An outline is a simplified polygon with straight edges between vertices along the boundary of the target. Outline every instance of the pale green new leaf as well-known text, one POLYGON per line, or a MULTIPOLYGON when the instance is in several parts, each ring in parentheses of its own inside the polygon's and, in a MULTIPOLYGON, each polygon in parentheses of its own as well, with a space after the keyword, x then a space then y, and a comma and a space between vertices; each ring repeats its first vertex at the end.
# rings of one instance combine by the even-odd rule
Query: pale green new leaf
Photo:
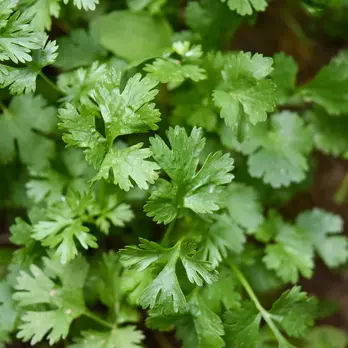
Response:
POLYGON ((4 110, 0 118, 0 163, 7 163, 12 161, 16 155, 15 141, 17 141, 20 160, 25 164, 41 168, 45 166, 50 158, 54 155, 54 151, 55 145, 53 141, 44 136, 37 133, 37 131, 46 134, 54 131, 56 127, 56 121, 55 117, 56 111, 55 107, 48 106, 45 100, 40 96, 27 95, 12 98, 8 108, 4 110))
POLYGON ((307 336, 306 343, 304 347, 307 348, 328 348, 326 347, 335 348, 345 348, 348 343, 348 335, 344 330, 329 326, 320 326, 311 330, 307 336))
POLYGON ((32 238, 41 242, 42 245, 55 249, 63 265, 75 258, 78 253, 77 245, 81 245, 84 249, 97 248, 96 237, 89 233, 89 228, 84 225, 84 212, 88 205, 93 205, 93 198, 89 195, 82 196, 71 192, 69 196, 64 198, 64 200, 55 204, 47 209, 46 214, 46 219, 40 221, 33 226, 33 231, 32 238))
POLYGON ((173 59, 166 59, 158 58, 151 64, 146 65, 144 69, 147 73, 155 79, 163 83, 169 83, 178 84, 182 82, 186 79, 190 79, 195 82, 206 79, 205 70, 194 64, 186 64, 183 62, 177 61, 173 59))
MULTIPOLYGON (((87 11, 88 10, 95 10, 97 4, 99 4, 99 0, 72 0, 73 4, 80 10, 82 9, 87 11)), ((68 0, 64 0, 62 1, 66 4, 70 1, 68 0)))
POLYGON ((138 144, 128 148, 112 149, 107 153, 101 164, 98 172, 92 181, 100 180, 101 178, 108 179, 110 175, 110 171, 112 171, 114 184, 119 186, 122 189, 126 191, 133 187, 131 179, 136 183, 138 187, 145 190, 148 189, 148 183, 153 184, 158 177, 156 170, 161 169, 156 163, 146 160, 152 154, 149 148, 142 149, 142 143, 138 144))
POLYGON ((42 340, 46 335, 51 345, 66 337, 68 333, 72 321, 81 315, 85 310, 83 295, 83 287, 88 271, 88 265, 83 258, 78 258, 71 263, 64 266, 57 262, 48 259, 44 259, 47 268, 52 276, 58 276, 62 285, 58 285, 49 278, 41 269, 33 264, 30 269, 30 274, 22 271, 17 279, 16 292, 13 297, 18 303, 20 307, 25 307, 40 304, 47 304, 50 309, 46 310, 34 310, 25 311, 21 317, 22 323, 19 327, 19 331, 17 337, 25 341, 31 340, 31 344, 33 345, 42 340))
POLYGON ((135 326, 127 326, 123 327, 118 327, 110 331, 82 331, 82 337, 75 340, 76 344, 69 345, 70 348, 138 348, 142 346, 141 342, 145 337, 141 331, 137 330, 135 326))
POLYGON ((296 227, 277 219, 277 215, 270 217, 278 226, 274 244, 268 244, 265 250, 266 254, 263 259, 268 269, 274 270, 281 279, 285 282, 297 283, 300 274, 307 279, 311 277, 314 265, 313 256, 313 248, 305 233, 300 229, 296 227))
POLYGON ((289 336, 294 337, 304 337, 307 333, 309 328, 314 325, 314 321, 317 310, 317 303, 314 297, 308 297, 307 293, 301 291, 301 289, 298 285, 289 290, 285 291, 273 304, 270 313, 275 321, 282 327, 289 336))
POLYGON ((343 221, 341 217, 321 209, 316 208, 311 211, 307 211, 303 212, 297 217, 296 222, 311 242, 318 253, 328 267, 336 267, 345 263, 348 258, 348 241, 346 237, 340 234, 343 232, 343 221))
POLYGON ((168 130, 167 134, 171 148, 171 150, 167 145, 160 137, 156 136, 150 139, 153 156, 156 161, 160 166, 168 175, 172 182, 161 179, 157 181, 149 199, 144 208, 148 215, 154 217, 154 221, 168 223, 176 217, 180 208, 186 208, 190 209, 196 213, 212 213, 220 208, 222 185, 229 183, 234 176, 229 172, 233 169, 233 161, 228 154, 223 155, 220 151, 209 155, 200 170, 197 172, 199 157, 205 145, 205 139, 203 138, 201 129, 194 127, 188 137, 184 128, 177 127, 168 130))
MULTIPOLYGON (((263 11, 266 9, 267 5, 267 1, 265 0, 227 0, 227 4, 231 10, 235 11, 239 14, 243 16, 247 15, 251 15, 254 11, 263 11)), ((220 1, 225 2, 226 0, 222 0, 220 1)))
POLYGON ((6 335, 11 332, 14 328, 16 319, 18 314, 12 299, 12 293, 11 288, 6 279, 0 280, 0 343, 2 340, 2 336, 6 335))
POLYGON ((273 111, 276 103, 276 95, 275 93, 276 87, 269 76, 273 70, 272 65, 274 59, 264 57, 260 54, 251 55, 250 53, 246 53, 241 52, 228 58, 221 73, 222 74, 223 82, 220 87, 213 92, 213 96, 216 106, 221 109, 220 117, 224 118, 226 125, 232 128, 233 132, 237 134, 242 123, 249 122, 254 125, 259 122, 265 121, 267 117, 267 112, 273 111))

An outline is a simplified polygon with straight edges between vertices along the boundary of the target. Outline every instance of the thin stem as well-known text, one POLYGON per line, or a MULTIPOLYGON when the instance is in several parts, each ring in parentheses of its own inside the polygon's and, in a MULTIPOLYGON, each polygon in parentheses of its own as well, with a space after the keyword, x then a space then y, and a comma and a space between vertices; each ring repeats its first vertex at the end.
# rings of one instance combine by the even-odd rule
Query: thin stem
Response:
POLYGON ((96 322, 97 322, 103 326, 110 328, 110 329, 114 329, 114 326, 106 321, 98 317, 98 316, 93 313, 89 311, 85 312, 82 314, 89 318, 96 322))
POLYGON ((159 332, 154 332, 154 336, 156 340, 162 348, 173 348, 173 346, 171 342, 167 339, 165 335, 159 332))
POLYGON ((42 71, 40 71, 39 76, 48 84, 57 92, 62 95, 65 95, 65 93, 56 86, 42 71))
POLYGON ((162 240, 161 245, 164 247, 168 247, 169 245, 169 238, 172 231, 175 225, 176 221, 176 219, 174 219, 169 225, 166 231, 162 240))
POLYGON ((272 320, 271 314, 262 306, 253 290, 247 280, 239 269, 234 263, 230 261, 229 264, 231 268, 235 273, 237 277, 255 306, 259 311, 261 315, 275 336, 278 340, 280 342, 288 343, 289 344, 272 320))
POLYGON ((341 205, 345 200, 347 196, 348 192, 348 173, 347 173, 344 178, 340 186, 336 192, 334 196, 334 200, 336 204, 341 205))

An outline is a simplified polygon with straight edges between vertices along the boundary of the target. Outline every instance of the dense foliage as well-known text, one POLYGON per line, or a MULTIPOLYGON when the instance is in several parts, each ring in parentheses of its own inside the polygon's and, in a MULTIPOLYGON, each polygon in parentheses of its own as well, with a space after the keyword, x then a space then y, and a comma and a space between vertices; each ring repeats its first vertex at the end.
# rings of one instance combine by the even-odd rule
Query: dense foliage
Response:
MULTIPOLYGON (((11 221, 9 246, 0 248, 0 348, 15 340, 75 348, 104 348, 169 347, 175 344, 172 333, 183 348, 256 347, 345 348, 347 341, 345 333, 337 328, 315 324, 331 310, 318 299, 304 292, 298 284, 301 278, 311 278, 318 260, 331 269, 344 265, 348 258, 348 240, 343 234, 343 221, 341 217, 318 207, 302 211, 293 219, 285 218, 280 209, 299 192, 308 190, 315 167, 312 155, 314 150, 336 157, 348 158, 348 53, 342 50, 310 80, 300 86, 297 81, 298 67, 294 58, 281 52, 269 57, 256 53, 229 50, 229 43, 241 23, 253 23, 269 4, 266 0, 214 0, 188 1, 166 0, 0 0, 0 148, 2 212, 11 221)), ((320 16, 326 11, 343 11, 343 0, 307 0, 294 4, 312 16, 320 16)))

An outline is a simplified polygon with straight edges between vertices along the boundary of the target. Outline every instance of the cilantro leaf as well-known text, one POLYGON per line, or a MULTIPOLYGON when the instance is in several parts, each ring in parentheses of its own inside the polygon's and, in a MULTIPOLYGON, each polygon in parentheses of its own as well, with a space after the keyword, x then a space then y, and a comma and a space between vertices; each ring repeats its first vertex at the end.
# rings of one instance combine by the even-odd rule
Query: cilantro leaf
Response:
POLYGON ((11 288, 8 283, 5 279, 0 281, 0 345, 2 340, 1 338, 11 332, 15 328, 15 324, 18 314, 12 299, 12 293, 11 288))
POLYGON ((2 88, 9 87, 11 94, 18 94, 35 92, 36 88, 36 81, 37 77, 43 68, 48 65, 53 64, 57 56, 57 50, 58 48, 55 41, 47 41, 47 38, 42 40, 42 44, 36 50, 32 51, 32 58, 25 67, 21 67, 3 66, 3 69, 0 68, 0 85, 2 88))
MULTIPOLYGON (((95 10, 97 4, 99 4, 99 0, 72 0, 74 5, 75 6, 79 9, 90 10, 95 10)), ((64 0, 62 1, 66 4, 70 1, 68 0, 64 0)))
POLYGON ((174 325, 176 329, 176 334, 179 339, 183 341, 183 348, 195 347, 200 348, 220 348, 225 346, 224 340, 220 337, 224 334, 224 329, 220 317, 210 310, 203 298, 195 290, 189 298, 184 312, 170 316, 163 316, 155 310, 147 320, 147 326, 151 328, 163 330, 169 329, 174 325))
MULTIPOLYGON (((247 15, 251 15, 253 12, 253 10, 258 11, 263 11, 267 8, 267 4, 266 0, 227 0, 227 4, 231 10, 235 11, 239 14, 243 16, 247 15)), ((225 2, 226 0, 222 0, 220 1, 225 2)))
POLYGON ((6 163, 11 162, 15 158, 16 152, 15 141, 17 141, 20 160, 26 164, 40 168, 44 167, 48 161, 53 156, 55 144, 52 140, 38 133, 48 134, 54 131, 56 126, 55 114, 56 112, 55 108, 47 105, 46 101, 40 96, 27 95, 16 97, 12 99, 8 109, 4 109, 3 113, 0 118, 0 163, 6 163))
POLYGON ((85 310, 83 295, 83 287, 88 269, 88 264, 84 259, 80 258, 76 259, 71 263, 64 266, 45 258, 44 261, 49 270, 61 280, 63 286, 59 286, 50 279, 41 269, 34 265, 30 267, 31 274, 22 271, 18 278, 18 282, 15 288, 17 291, 13 297, 18 303, 20 307, 25 307, 37 304, 47 304, 51 309, 44 311, 39 311, 26 310, 21 317, 22 323, 19 327, 19 331, 17 337, 27 341, 31 340, 31 344, 33 345, 42 340, 46 334, 50 344, 58 342, 61 338, 65 338, 68 334, 69 328, 73 320, 83 314, 85 310))
POLYGON ((293 57, 285 55, 283 52, 281 52, 274 55, 274 69, 271 75, 272 78, 277 87, 276 91, 277 97, 277 103, 280 104, 284 103, 290 95, 294 92, 296 83, 296 79, 298 70, 298 67, 293 57))
POLYGON ((266 254, 263 259, 268 269, 274 270, 281 279, 285 282, 297 283, 299 276, 299 272, 303 276, 307 278, 311 277, 314 265, 313 260, 313 250, 312 245, 305 234, 297 227, 284 222, 275 215, 270 217, 273 222, 277 227, 275 239, 275 244, 268 244, 265 249, 266 254))
POLYGON ((260 329, 261 315, 253 304, 249 302, 245 301, 242 305, 242 307, 234 309, 225 313, 224 317, 225 339, 228 346, 232 346, 236 348, 240 348, 245 347, 245 343, 248 342, 248 347, 256 347, 256 346, 260 339, 260 329))
POLYGON ((318 326, 320 327, 313 328, 306 338, 306 343, 305 348, 324 348, 328 347, 333 348, 345 348, 348 342, 348 337, 346 332, 340 329, 334 327, 328 326, 318 326))
POLYGON ((102 348, 138 348, 142 346, 141 343, 145 337, 141 331, 137 330, 135 326, 127 326, 125 327, 118 327, 109 331, 101 332, 103 331, 93 331, 91 330, 82 332, 82 337, 74 340, 77 342, 69 347, 73 348, 93 348, 97 347, 102 348))
POLYGON ((312 297, 308 297, 307 293, 301 291, 301 289, 298 285, 289 290, 285 291, 273 305, 269 313, 271 314, 273 319, 284 329, 289 336, 294 337, 302 337, 307 333, 309 328, 314 325, 314 320, 317 310, 317 305, 316 300, 312 297))
POLYGON ((186 41, 187 42, 174 42, 173 47, 174 51, 181 56, 181 61, 170 57, 164 58, 158 58, 151 64, 147 64, 144 69, 150 75, 157 80, 163 83, 170 83, 175 86, 181 83, 186 79, 190 79, 196 82, 206 78, 205 70, 198 65, 197 59, 201 57, 202 53, 200 46, 194 46, 190 47, 190 43, 186 41))
POLYGON ((15 64, 19 62, 24 63, 32 60, 30 54, 31 50, 40 48, 42 37, 40 33, 35 32, 33 28, 31 27, 27 18, 19 12, 11 13, 9 10, 7 13, 8 17, 3 19, 6 24, 0 27, 0 61, 12 60, 15 64))
POLYGON ((268 77, 273 70, 272 66, 273 62, 273 58, 266 58, 259 54, 252 55, 249 53, 241 53, 229 57, 221 73, 222 74, 223 82, 220 87, 213 92, 214 104, 221 109, 220 116, 224 119, 227 126, 231 127, 234 134, 238 133, 242 123, 249 122, 254 125, 259 122, 265 121, 267 117, 267 113, 274 110, 276 100, 274 83, 268 77))
POLYGON ((98 172, 92 181, 100 180, 101 178, 108 179, 110 175, 110 169, 113 174, 113 181, 115 185, 119 185, 120 188, 127 191, 133 186, 130 180, 130 178, 136 183, 139 188, 144 189, 148 189, 148 183, 153 184, 158 176, 156 170, 161 168, 155 163, 144 160, 150 157, 152 153, 149 148, 141 149, 143 143, 138 144, 125 149, 111 149, 106 155, 101 164, 98 172))
POLYGON ((257 192, 252 188, 240 183, 231 183, 228 187, 225 198, 226 202, 226 207, 230 217, 234 221, 243 228, 247 230, 247 233, 251 233, 255 232, 258 227, 263 223, 264 219, 262 212, 262 208, 257 192))
POLYGON ((154 221, 168 223, 176 217, 180 208, 187 208, 197 213, 211 213, 219 209, 221 193, 221 185, 228 183, 232 180, 233 175, 229 173, 233 168, 233 161, 228 154, 222 155, 221 151, 213 154, 209 154, 200 170, 197 173, 197 168, 199 161, 199 156, 203 149, 205 144, 201 129, 193 128, 189 137, 184 128, 177 127, 168 129, 167 136, 172 149, 171 150, 160 137, 156 136, 150 139, 153 156, 156 161, 160 166, 168 175, 172 182, 161 179, 157 181, 149 199, 144 208, 148 216, 154 217, 154 221))
POLYGON ((336 115, 341 114, 346 112, 348 104, 344 96, 348 93, 348 75, 347 71, 348 61, 348 56, 346 53, 342 53, 331 60, 331 62, 320 70, 316 77, 307 84, 301 87, 300 94, 308 101, 314 102, 322 106, 329 114, 336 115))
POLYGON ((130 78, 122 92, 120 91, 121 75, 111 70, 102 83, 98 84, 92 92, 93 99, 99 106, 104 123, 105 131, 105 138, 98 132, 95 124, 96 112, 92 112, 88 107, 82 107, 79 113, 72 105, 68 104, 65 109, 61 109, 59 115, 60 120, 59 127, 68 132, 62 138, 70 146, 75 146, 85 149, 86 160, 99 171, 92 181, 110 177, 110 168, 113 173, 113 181, 123 189, 127 191, 133 186, 129 178, 133 179, 140 188, 147 189, 149 183, 153 183, 158 176, 155 170, 159 168, 155 163, 144 160, 151 156, 151 151, 147 149, 141 149, 141 143, 125 149, 113 148, 114 139, 121 135, 144 132, 150 129, 158 129, 156 124, 159 120, 159 111, 154 108, 154 104, 149 102, 153 100, 158 91, 153 88, 158 84, 149 77, 141 79, 141 75, 137 74, 130 78))
POLYGON ((204 230, 202 250, 204 259, 208 260, 212 265, 214 267, 218 266, 227 256, 229 251, 237 253, 241 252, 246 239, 243 229, 228 216, 226 214, 218 217, 213 224, 204 230))
POLYGON ((348 155, 348 144, 347 131, 348 121, 345 116, 339 117, 334 116, 330 115, 324 111, 318 109, 313 112, 308 112, 307 116, 309 120, 309 129, 312 135, 315 147, 321 151, 328 154, 335 156, 342 156, 344 157, 348 155))
POLYGON ((311 211, 305 211, 298 216, 296 220, 297 225, 301 228, 316 250, 325 263, 330 267, 336 267, 345 263, 348 258, 348 242, 346 237, 338 235, 343 232, 343 222, 341 217, 317 208, 316 208, 311 211))
POLYGON ((67 70, 74 69, 83 66, 88 66, 96 61, 101 59, 106 56, 106 51, 102 48, 94 37, 88 32, 83 29, 76 29, 71 31, 68 37, 64 36, 57 39, 57 41, 59 48, 59 54, 57 59, 55 65, 62 69, 67 70))
POLYGON ((158 308, 162 312, 166 314, 180 312, 184 311, 186 304, 186 300, 177 278, 176 271, 177 262, 180 260, 186 272, 187 277, 190 282, 199 286, 203 286, 203 281, 209 284, 217 280, 216 272, 209 262, 203 261, 197 256, 196 245, 193 241, 181 241, 171 248, 164 248, 154 242, 150 242, 142 238, 139 247, 133 246, 126 246, 126 248, 120 251, 121 256, 120 260, 125 267, 133 267, 139 271, 143 271, 151 266, 156 266, 161 267, 159 272, 155 279, 145 288, 140 298, 140 302, 143 307, 158 308))
POLYGON ((39 31, 50 30, 52 23, 51 16, 58 18, 60 13, 60 7, 59 0, 22 0, 19 5, 20 5, 22 9, 25 16, 30 19, 30 23, 39 31))

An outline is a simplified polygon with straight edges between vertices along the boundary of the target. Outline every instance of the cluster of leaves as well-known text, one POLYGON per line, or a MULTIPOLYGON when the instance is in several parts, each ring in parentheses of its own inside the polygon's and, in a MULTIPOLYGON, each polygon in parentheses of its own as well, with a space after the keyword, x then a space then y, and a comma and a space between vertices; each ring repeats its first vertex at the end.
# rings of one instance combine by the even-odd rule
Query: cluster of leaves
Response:
MULTIPOLYGON (((15 248, 10 257, 0 248, 0 347, 16 338, 34 345, 42 341, 77 348, 105 347, 132 348, 141 347, 145 336, 140 328, 143 321, 152 332, 174 331, 184 348, 255 347, 346 347, 346 333, 331 327, 313 327, 321 312, 321 302, 303 291, 298 284, 300 277, 312 278, 317 256, 331 269, 345 264, 348 259, 348 240, 343 234, 343 221, 339 216, 315 207, 299 213, 293 221, 286 221, 276 209, 283 201, 281 197, 292 198, 301 184, 309 182, 314 166, 310 155, 314 149, 343 159, 348 156, 347 124, 348 54, 342 51, 310 81, 299 87, 297 83, 298 66, 292 57, 280 52, 271 57, 243 52, 220 52, 245 18, 254 18, 267 7, 267 0, 217 0, 189 1, 184 12, 185 30, 172 32, 178 25, 172 13, 183 13, 178 1, 166 0, 129 0, 116 5, 111 1, 85 0, 3 0, 0 5, 0 163, 4 180, 11 179, 2 192, 6 209, 17 208, 25 212, 12 223, 10 240, 15 248), (263 305, 263 295, 271 292, 280 294, 269 306, 263 305), (322 345, 323 335, 329 341, 322 345)), ((163 333, 155 333, 161 343, 163 333)))

